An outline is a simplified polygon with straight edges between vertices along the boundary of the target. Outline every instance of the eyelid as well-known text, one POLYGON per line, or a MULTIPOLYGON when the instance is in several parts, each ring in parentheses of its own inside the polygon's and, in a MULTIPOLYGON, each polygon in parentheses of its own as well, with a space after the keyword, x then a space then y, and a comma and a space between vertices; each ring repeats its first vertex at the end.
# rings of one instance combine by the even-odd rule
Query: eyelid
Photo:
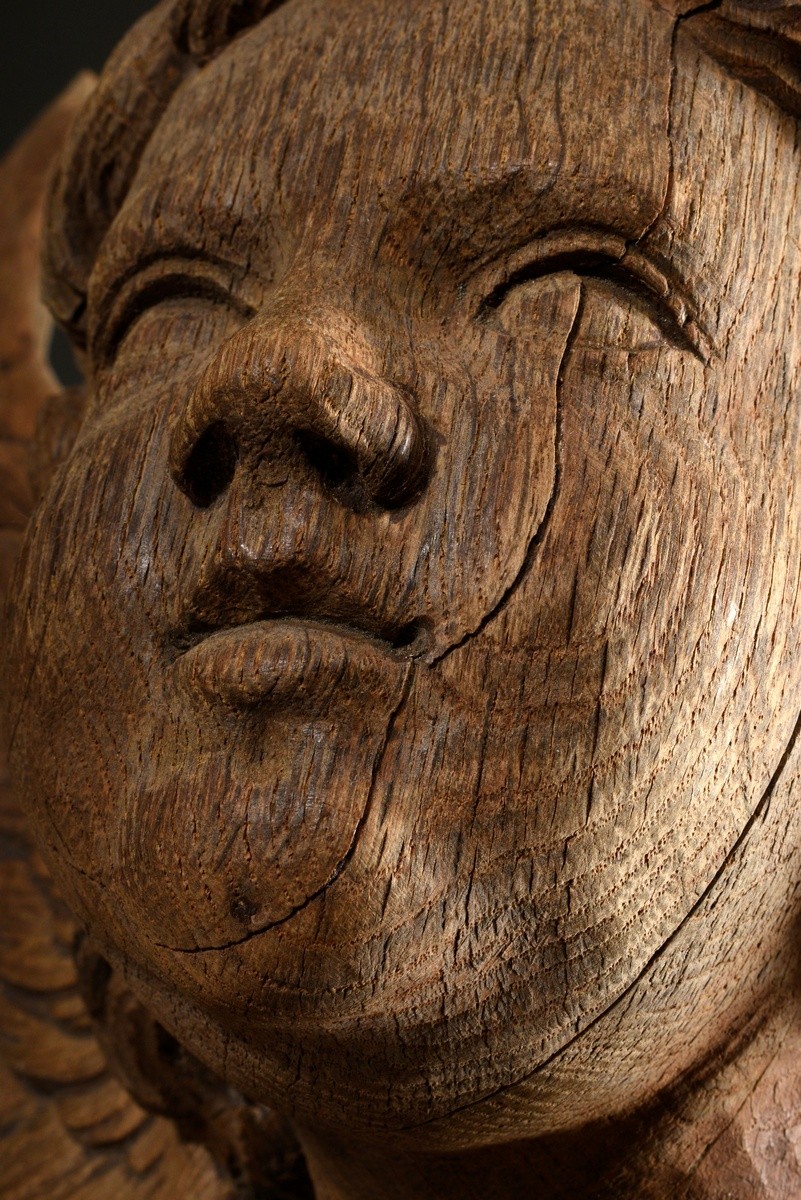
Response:
POLYGON ((703 326, 683 284, 672 278, 639 248, 633 248, 615 234, 600 234, 579 244, 574 232, 545 237, 536 247, 528 247, 507 261, 501 280, 489 289, 475 314, 479 320, 486 319, 492 311, 500 308, 506 298, 516 287, 561 272, 572 272, 580 278, 594 278, 611 283, 645 303, 651 317, 667 339, 679 348, 691 352, 706 365, 713 356, 713 342, 703 326))
POLYGON ((199 298, 226 305, 247 320, 253 316, 255 309, 235 293, 232 284, 233 268, 204 259, 181 257, 155 260, 128 276, 105 299, 97 321, 90 330, 89 345, 91 357, 105 365, 111 364, 123 339, 135 321, 151 307, 171 298, 199 298))

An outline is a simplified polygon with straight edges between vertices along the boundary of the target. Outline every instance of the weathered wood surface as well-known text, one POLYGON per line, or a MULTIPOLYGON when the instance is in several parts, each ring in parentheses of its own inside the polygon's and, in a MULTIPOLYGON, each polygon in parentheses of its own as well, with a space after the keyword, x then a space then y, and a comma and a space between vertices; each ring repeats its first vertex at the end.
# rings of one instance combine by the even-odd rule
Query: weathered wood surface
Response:
MULTIPOLYGON (((56 1186, 33 1172, 45 1143, 63 1195, 82 1195, 75 1172, 95 1171, 99 1195, 304 1194, 289 1124, 303 1147, 319 1200, 797 1197, 801 1192, 799 1022, 801 603, 800 394, 801 24, 796 5, 619 0, 177 2, 169 0, 131 31, 69 131, 50 195, 44 243, 44 297, 81 354, 87 389, 51 400, 31 446, 33 414, 49 391, 29 266, 0 273, 5 336, 23 286, 25 384, 5 392, 16 465, 30 455, 38 491, 7 610, 7 728, 13 779, 41 855, 15 850, 3 886, 26 919, 4 955, 13 1114, 38 1113, 8 1195, 34 1197, 56 1186), (72 1019, 104 1094, 67 1111, 55 1082, 86 1079, 71 1041, 46 1056, 62 1071, 42 1099, 27 1082, 43 1045, 72 1019), (76 1128, 101 1114, 116 1136, 74 1149, 76 1128), (160 1137, 159 1160, 137 1175, 127 1147, 160 1137), (37 962, 66 973, 30 1002, 37 962)), ((7 473, 17 539, 33 501, 18 465, 7 473)), ((9 799, 10 846, 28 846, 9 799)))
MULTIPOLYGON (((227 1192, 202 1149, 185 1150, 170 1122, 148 1116, 110 1072, 80 994, 73 945, 77 930, 74 919, 54 897, 48 872, 34 850, 4 763, 0 764, 0 1094, 0 1194, 7 1200, 78 1197, 82 1200, 189 1195, 216 1200, 227 1192)), ((37 468, 51 447, 57 450, 65 424, 58 410, 74 410, 73 396, 59 397, 59 385, 46 363, 51 323, 39 297, 41 222, 46 182, 73 118, 95 86, 92 76, 81 76, 0 163, 0 483, 0 590, 4 595, 38 485, 37 468), (31 445, 39 420, 41 439, 32 454, 31 445)))

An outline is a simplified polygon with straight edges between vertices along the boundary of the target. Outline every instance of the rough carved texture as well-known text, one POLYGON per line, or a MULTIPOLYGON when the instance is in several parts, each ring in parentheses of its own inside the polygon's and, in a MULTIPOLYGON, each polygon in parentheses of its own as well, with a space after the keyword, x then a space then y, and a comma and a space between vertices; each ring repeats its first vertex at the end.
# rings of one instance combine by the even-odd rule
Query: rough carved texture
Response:
POLYGON ((799 675, 801 671, 799 384, 801 26, 796 5, 603 0, 165 2, 130 32, 94 89, 79 82, 4 163, 2 264, 4 581, 27 522, 8 604, 6 725, 15 798, 4 793, 3 1029, 7 1030, 9 1166, 0 1182, 7 1196, 309 1196, 301 1145, 318 1199, 792 1197, 799 1195, 799 675), (61 143, 43 239, 44 295, 81 355, 86 388, 60 394, 46 370, 34 255, 45 174, 61 143))

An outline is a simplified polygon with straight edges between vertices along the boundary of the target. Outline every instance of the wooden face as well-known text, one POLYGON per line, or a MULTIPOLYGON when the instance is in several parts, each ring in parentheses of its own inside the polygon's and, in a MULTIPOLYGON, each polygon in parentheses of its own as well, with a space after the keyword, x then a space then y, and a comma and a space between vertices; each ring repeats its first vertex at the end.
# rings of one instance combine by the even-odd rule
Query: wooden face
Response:
POLYGON ((70 903, 167 1026, 250 1095, 365 1123, 407 1125, 448 1113, 522 1078, 563 1047, 629 987, 706 891, 758 805, 791 734, 799 673, 796 300, 801 259, 796 243, 768 235, 799 210, 794 123, 677 39, 668 15, 644 3, 321 3, 293 0, 184 83, 158 129, 93 271, 89 301, 91 400, 81 435, 34 519, 18 576, 13 669, 17 701, 13 767, 70 903), (788 163, 770 193, 752 168, 754 146, 788 163))

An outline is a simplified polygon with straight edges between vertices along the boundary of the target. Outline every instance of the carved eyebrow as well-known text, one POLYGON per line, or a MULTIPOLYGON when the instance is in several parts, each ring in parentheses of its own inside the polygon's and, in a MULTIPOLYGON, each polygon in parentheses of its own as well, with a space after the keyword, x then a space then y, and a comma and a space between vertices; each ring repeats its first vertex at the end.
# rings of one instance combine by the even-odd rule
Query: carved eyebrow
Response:
POLYGON ((664 183, 654 184, 639 179, 625 156, 609 163, 603 193, 587 184, 588 175, 579 177, 576 197, 573 177, 561 173, 563 147, 555 142, 540 162, 521 162, 515 159, 502 168, 482 172, 480 165, 467 173, 444 171, 408 181, 386 223, 383 240, 413 249, 415 263, 433 271, 446 270, 461 280, 500 260, 503 255, 562 234, 568 237, 571 232, 602 239, 612 254, 620 254, 652 226, 664 202, 664 183), (553 204, 555 191, 560 203, 553 204))
POLYGON ((151 244, 146 248, 140 245, 126 246, 125 251, 103 264, 103 276, 98 276, 97 271, 89 279, 89 296, 96 302, 101 295, 105 305, 109 304, 128 282, 159 263, 182 262, 187 264, 196 263, 229 272, 232 276, 242 272, 241 266, 228 258, 182 238, 170 238, 162 243, 151 244))

